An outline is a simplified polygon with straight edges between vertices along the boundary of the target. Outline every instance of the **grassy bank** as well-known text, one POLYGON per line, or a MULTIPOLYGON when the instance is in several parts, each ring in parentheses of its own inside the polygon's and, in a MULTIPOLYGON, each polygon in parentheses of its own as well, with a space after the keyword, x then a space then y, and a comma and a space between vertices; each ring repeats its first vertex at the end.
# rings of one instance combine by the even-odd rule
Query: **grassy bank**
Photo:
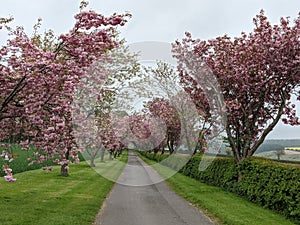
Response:
MULTIPOLYGON (((207 185, 178 173, 168 179, 167 182, 172 189, 178 194, 205 212, 219 224, 234 225, 264 225, 268 224, 277 225, 291 225, 293 223, 281 216, 269 210, 265 209, 235 195, 235 194, 227 192, 220 188, 207 185)), ((164 177, 168 176, 172 173, 169 168, 164 167, 142 156, 141 157, 146 163, 150 164, 164 177)))
MULTIPOLYGON (((47 172, 40 170, 29 171, 14 175, 18 180, 14 183, 6 183, 4 179, 0 179, 0 210, 1 214, 0 219, 0 224, 7 225, 31 225, 35 224, 44 225, 91 225, 94 221, 97 214, 102 204, 115 182, 105 179, 100 175, 85 162, 79 164, 70 166, 70 177, 62 177, 58 175, 60 168, 56 166, 53 172, 47 172)), ((114 176, 118 176, 124 168, 125 163, 112 164, 109 162, 101 164, 110 164, 110 169, 114 171, 114 176)), ((126 162, 128 154, 124 154, 119 160, 126 162)))

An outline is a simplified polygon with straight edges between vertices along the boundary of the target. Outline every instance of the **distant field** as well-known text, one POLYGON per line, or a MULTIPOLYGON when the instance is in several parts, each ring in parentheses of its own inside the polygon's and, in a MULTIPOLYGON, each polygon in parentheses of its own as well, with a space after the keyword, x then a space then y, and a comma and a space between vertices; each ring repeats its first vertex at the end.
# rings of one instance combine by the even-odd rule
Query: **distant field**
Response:
POLYGON ((285 150, 300 151, 300 147, 285 147, 285 150))
POLYGON ((254 155, 260 157, 268 158, 277 160, 278 158, 277 152, 278 153, 284 153, 280 155, 280 160, 289 161, 300 162, 300 139, 267 139, 269 140, 265 140, 263 144, 259 147, 254 155))
POLYGON ((300 150, 300 139, 266 139, 263 144, 258 148, 256 152, 258 153, 270 151, 274 150, 285 149, 289 148, 289 149, 293 148, 293 150, 300 150))
MULTIPOLYGON (((281 155, 280 158, 281 160, 294 161, 299 161, 300 163, 300 149, 299 151, 291 150, 284 150, 284 155, 281 155)), ((265 151, 267 152, 263 152, 256 154, 254 155, 256 156, 265 158, 276 159, 277 159, 277 151, 265 151)))

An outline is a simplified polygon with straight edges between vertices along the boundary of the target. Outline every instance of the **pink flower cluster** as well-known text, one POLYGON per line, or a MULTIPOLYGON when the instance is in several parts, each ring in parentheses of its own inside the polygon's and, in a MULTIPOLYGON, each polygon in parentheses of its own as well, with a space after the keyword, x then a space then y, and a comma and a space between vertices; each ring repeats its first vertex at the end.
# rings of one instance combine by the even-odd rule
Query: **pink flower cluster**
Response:
POLYGON ((3 165, 3 169, 6 174, 6 176, 4 176, 4 179, 9 182, 15 182, 16 180, 16 178, 13 178, 12 171, 12 169, 5 165, 3 165))

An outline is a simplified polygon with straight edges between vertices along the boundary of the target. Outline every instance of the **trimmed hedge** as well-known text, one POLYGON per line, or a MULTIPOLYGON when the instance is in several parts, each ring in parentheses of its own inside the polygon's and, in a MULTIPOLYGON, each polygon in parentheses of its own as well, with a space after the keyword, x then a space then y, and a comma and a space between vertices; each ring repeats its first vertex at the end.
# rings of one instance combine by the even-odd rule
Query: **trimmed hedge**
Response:
MULTIPOLYGON (((217 186, 225 189, 262 206, 278 212, 293 220, 296 224, 300 224, 300 167, 280 164, 268 159, 263 159, 254 157, 244 161, 237 166, 232 158, 215 158, 205 171, 199 171, 199 165, 201 160, 207 160, 197 153, 179 171, 181 173, 208 184, 217 186)), ((177 170, 176 165, 180 164, 178 160, 183 160, 178 156, 172 157, 172 160, 165 160, 169 155, 156 155, 146 152, 139 152, 144 156, 152 160, 159 162, 163 160, 162 164, 171 168, 177 170)))
POLYGON ((272 160, 265 160, 253 158, 242 163, 239 167, 242 178, 239 183, 238 194, 245 197, 251 201, 270 209, 275 210, 296 221, 300 225, 300 168, 295 166, 282 165, 271 161, 272 160))

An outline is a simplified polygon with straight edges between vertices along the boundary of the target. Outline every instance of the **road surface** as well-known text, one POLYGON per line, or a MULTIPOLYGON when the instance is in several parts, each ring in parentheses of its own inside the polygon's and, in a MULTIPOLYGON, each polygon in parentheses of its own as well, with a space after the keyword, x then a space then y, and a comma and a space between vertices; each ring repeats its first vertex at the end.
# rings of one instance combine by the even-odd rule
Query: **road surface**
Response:
POLYGON ((155 170, 148 166, 133 152, 129 152, 128 162, 118 181, 115 185, 104 205, 97 216, 95 224, 99 225, 210 225, 214 224, 211 220, 198 210, 176 194, 168 187, 164 181, 157 183, 153 183, 162 179, 156 172, 155 170), (130 185, 124 185, 125 183, 130 185))

